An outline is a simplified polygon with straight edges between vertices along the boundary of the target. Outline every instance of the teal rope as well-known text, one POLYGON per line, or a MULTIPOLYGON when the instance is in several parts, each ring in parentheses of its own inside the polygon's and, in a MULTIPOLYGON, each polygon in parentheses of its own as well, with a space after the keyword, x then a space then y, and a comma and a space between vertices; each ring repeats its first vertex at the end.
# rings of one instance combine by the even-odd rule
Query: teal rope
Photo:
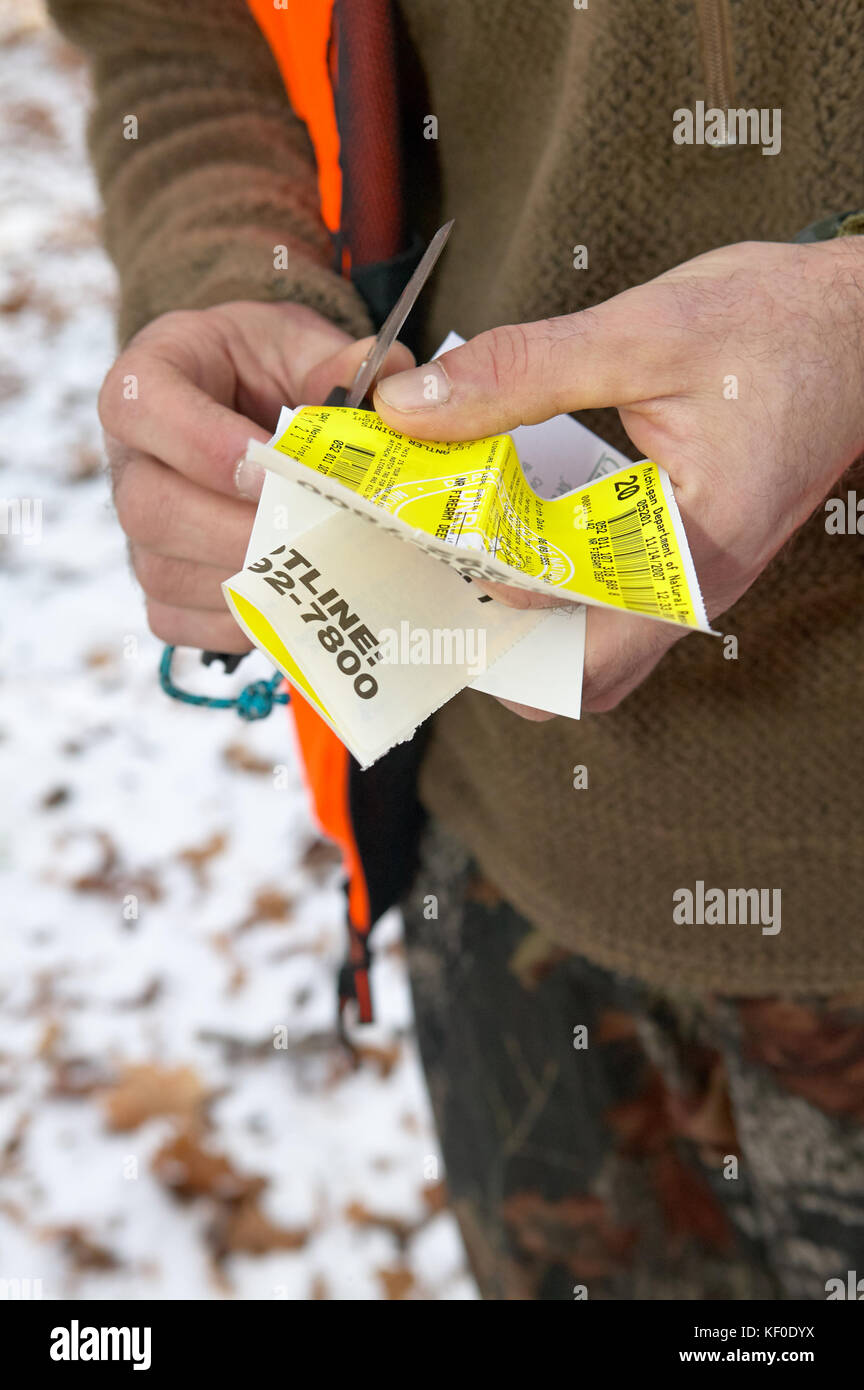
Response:
POLYGON ((190 705, 215 709, 235 709, 239 717, 247 721, 252 721, 268 717, 274 704, 287 704, 290 698, 287 692, 278 690, 284 679, 279 671, 269 680, 259 680, 246 685, 235 698, 220 698, 194 694, 178 687, 172 679, 171 666, 175 647, 166 645, 163 650, 159 671, 161 688, 170 697, 190 705))

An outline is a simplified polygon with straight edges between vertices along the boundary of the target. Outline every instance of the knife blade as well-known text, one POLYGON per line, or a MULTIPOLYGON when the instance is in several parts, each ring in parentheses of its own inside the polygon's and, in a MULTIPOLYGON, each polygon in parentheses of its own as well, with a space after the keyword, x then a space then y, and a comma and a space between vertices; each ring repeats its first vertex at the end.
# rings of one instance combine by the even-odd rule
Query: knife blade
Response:
POLYGON ((370 353, 360 365, 350 388, 334 388, 324 405, 344 405, 357 408, 372 392, 383 364, 446 244, 454 223, 452 218, 436 232, 378 333, 370 353))
MULTIPOLYGON (((378 332, 370 352, 360 365, 350 388, 336 387, 329 394, 323 405, 358 407, 373 390, 382 365, 422 290, 446 243, 455 222, 452 218, 435 233, 399 297, 378 332)), ((237 656, 207 651, 202 653, 202 664, 209 665, 214 661, 221 661, 226 674, 232 673, 243 659, 242 655, 237 656)))

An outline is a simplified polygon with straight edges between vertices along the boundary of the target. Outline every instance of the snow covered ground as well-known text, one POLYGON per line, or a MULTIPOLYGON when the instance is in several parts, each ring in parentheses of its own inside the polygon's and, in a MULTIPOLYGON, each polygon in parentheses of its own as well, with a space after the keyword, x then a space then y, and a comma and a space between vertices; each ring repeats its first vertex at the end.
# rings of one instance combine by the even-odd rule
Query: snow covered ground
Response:
MULTIPOLYGON (((0 895, 0 1296, 96 1299, 461 1299, 475 1296, 444 1196, 436 1145, 411 1033, 410 1004, 395 919, 380 927, 374 984, 380 1022, 366 1035, 360 1066, 352 1067, 333 1034, 333 974, 343 946, 338 868, 308 818, 284 711, 250 727, 228 713, 192 709, 168 700, 157 687, 158 642, 149 634, 102 475, 95 394, 112 354, 112 273, 98 243, 98 205, 82 147, 88 83, 81 62, 48 28, 35 0, 15 0, 0 11, 0 895)), ((182 683, 216 694, 268 671, 257 654, 229 681, 185 652, 176 672, 182 683)))

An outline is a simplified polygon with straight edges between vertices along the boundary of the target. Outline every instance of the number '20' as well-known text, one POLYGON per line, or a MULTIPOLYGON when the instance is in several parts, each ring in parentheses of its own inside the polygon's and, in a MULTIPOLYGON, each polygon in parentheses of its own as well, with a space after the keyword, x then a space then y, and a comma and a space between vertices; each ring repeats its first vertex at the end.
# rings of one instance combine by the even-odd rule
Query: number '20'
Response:
POLYGON ((636 494, 639 490, 639 484, 637 475, 630 475, 625 479, 616 481, 614 485, 616 493, 617 499, 622 501, 628 499, 636 494))

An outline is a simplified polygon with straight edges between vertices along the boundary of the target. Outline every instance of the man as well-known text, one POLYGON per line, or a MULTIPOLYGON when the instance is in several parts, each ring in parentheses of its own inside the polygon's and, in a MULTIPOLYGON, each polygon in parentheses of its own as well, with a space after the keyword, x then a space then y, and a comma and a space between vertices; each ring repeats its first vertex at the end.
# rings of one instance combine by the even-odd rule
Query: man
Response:
POLYGON ((281 404, 321 401, 362 359, 374 294, 356 246, 372 228, 382 263, 449 216, 458 229, 420 309, 418 359, 423 362, 452 327, 471 340, 434 367, 394 350, 374 403, 387 423, 421 438, 462 440, 566 411, 609 410, 590 424, 633 457, 650 457, 669 470, 711 620, 724 641, 594 609, 589 615, 582 722, 542 719, 466 691, 434 718, 419 773, 420 800, 430 814, 405 923, 420 1042, 448 1170, 448 1184, 483 1297, 546 1298, 819 1298, 864 1261, 864 940, 857 924, 861 894, 861 542, 856 525, 826 527, 825 498, 840 499, 831 514, 857 517, 856 483, 864 498, 864 4, 502 0, 479 7, 450 0, 304 6, 338 36, 336 115, 343 153, 357 144, 340 215, 330 129, 297 56, 303 8, 241 0, 178 8, 170 0, 53 0, 55 18, 93 58, 96 104, 91 149, 106 201, 106 242, 121 275, 121 343, 101 395, 121 519, 155 633, 168 642, 241 653, 248 645, 224 608, 219 583, 241 565, 261 479, 237 465, 249 436, 266 439, 281 404), (399 178, 390 135, 402 136, 402 230, 384 191, 399 178), (364 201, 363 179, 388 174, 364 201))

